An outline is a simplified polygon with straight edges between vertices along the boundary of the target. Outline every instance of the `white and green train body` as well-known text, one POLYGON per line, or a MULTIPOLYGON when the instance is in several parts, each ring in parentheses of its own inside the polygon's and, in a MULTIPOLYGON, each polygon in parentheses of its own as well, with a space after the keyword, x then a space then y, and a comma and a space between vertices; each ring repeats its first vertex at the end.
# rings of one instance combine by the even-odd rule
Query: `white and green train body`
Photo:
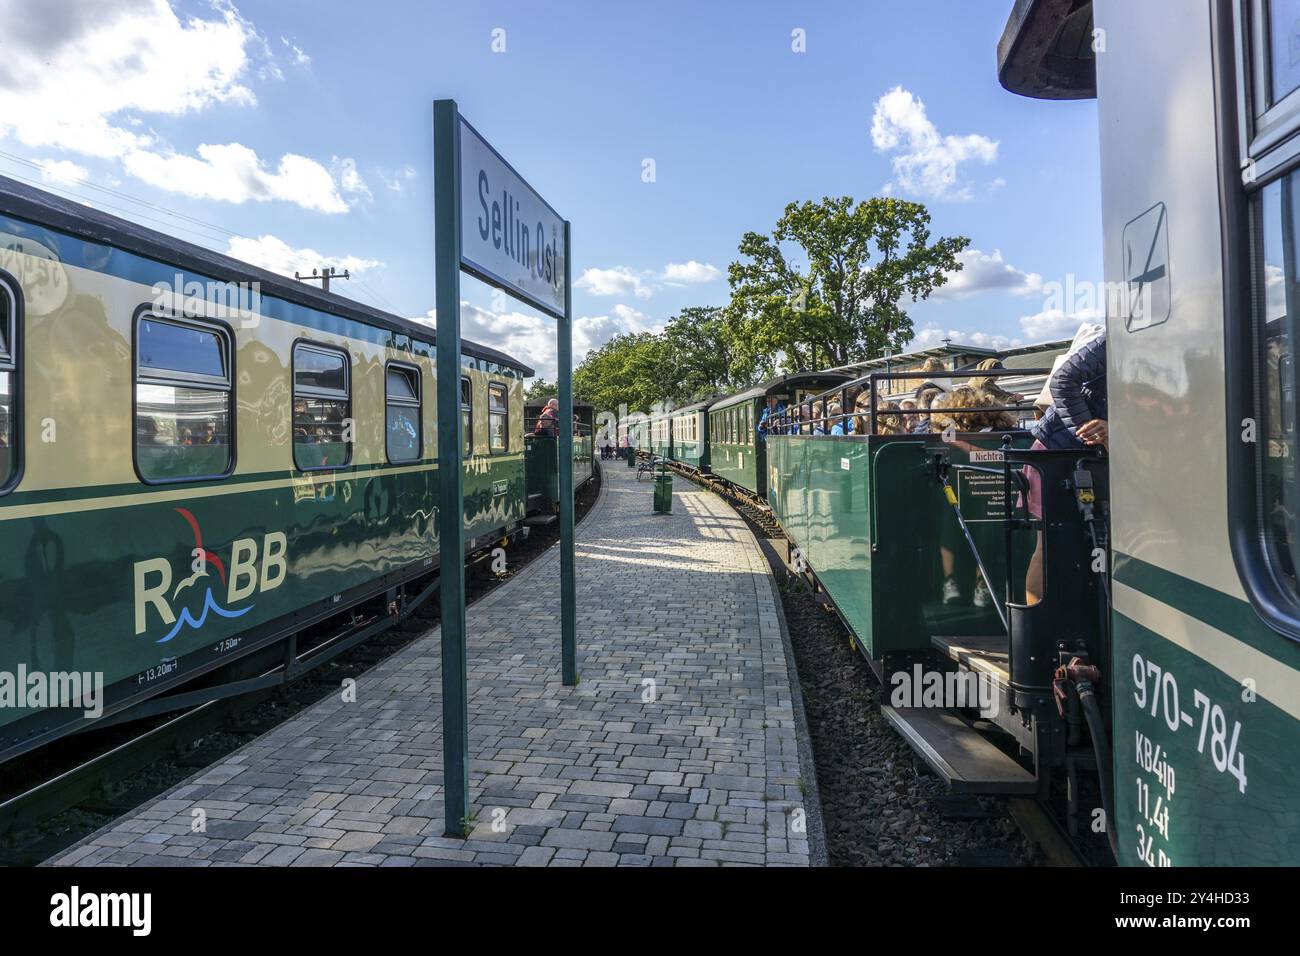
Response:
MULTIPOLYGON (((0 759, 28 750, 86 723, 85 709, 12 693, 17 675, 92 674, 103 680, 105 718, 262 650, 361 602, 401 603, 403 587, 437 569, 436 349, 434 331, 0 178, 0 759)), ((466 342, 462 348, 461 416, 464 429, 464 524, 467 548, 483 548, 519 531, 524 514, 523 380, 532 371, 500 352, 466 342)))
POLYGON ((1115 795, 1120 862, 1127 865, 1300 865, 1300 509, 1293 336, 1300 332, 1300 182, 1300 72, 1293 54, 1300 3, 1194 0, 1173 5, 1116 0, 1087 3, 1018 2, 999 51, 1002 83, 1013 91, 1046 98, 1078 98, 1096 92, 1099 115, 1107 308, 1113 563, 1111 676, 1115 795))

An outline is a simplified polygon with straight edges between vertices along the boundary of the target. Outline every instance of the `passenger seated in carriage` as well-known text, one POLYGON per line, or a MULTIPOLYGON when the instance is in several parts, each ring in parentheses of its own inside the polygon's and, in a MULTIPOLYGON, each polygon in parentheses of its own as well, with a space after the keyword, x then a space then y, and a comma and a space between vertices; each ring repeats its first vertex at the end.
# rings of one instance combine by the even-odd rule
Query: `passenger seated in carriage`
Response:
POLYGON ((812 403, 811 410, 810 424, 811 424, 810 434, 815 435, 823 435, 827 434, 825 412, 825 403, 819 400, 812 403))
POLYGON ((838 402, 831 401, 827 407, 827 416, 830 424, 829 435, 849 435, 855 433, 854 425, 852 417, 844 415, 842 405, 838 402))

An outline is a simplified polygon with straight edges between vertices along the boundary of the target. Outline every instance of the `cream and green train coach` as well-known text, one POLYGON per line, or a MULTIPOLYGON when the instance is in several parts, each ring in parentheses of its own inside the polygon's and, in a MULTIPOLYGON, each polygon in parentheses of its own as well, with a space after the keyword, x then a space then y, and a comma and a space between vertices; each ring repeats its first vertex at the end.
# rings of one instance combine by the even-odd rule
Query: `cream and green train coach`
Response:
POLYGON ((1193 0, 1172 5, 1109 0, 1017 3, 999 50, 1000 79, 1012 91, 1050 99, 1097 97, 1099 119, 1105 278, 1111 291, 1107 317, 1111 462, 1113 641, 1110 656, 1116 817, 1120 862, 1137 865, 1300 864, 1300 529, 1300 486, 1297 482, 1295 335, 1300 311, 1300 71, 1294 53, 1300 5, 1292 0, 1193 0))
MULTIPOLYGON (((386 625, 427 593, 437 566, 436 358, 432 330, 5 179, 0 179, 0 761, 28 751, 73 729, 225 694, 297 670, 386 625), (104 687, 95 711, 87 711, 87 686, 104 687), (351 608, 350 627, 323 626, 351 608), (202 677, 205 691, 178 690, 202 677)), ((532 370, 501 352, 465 341, 461 364, 466 550, 477 553, 519 534, 525 511, 522 381, 532 370)))

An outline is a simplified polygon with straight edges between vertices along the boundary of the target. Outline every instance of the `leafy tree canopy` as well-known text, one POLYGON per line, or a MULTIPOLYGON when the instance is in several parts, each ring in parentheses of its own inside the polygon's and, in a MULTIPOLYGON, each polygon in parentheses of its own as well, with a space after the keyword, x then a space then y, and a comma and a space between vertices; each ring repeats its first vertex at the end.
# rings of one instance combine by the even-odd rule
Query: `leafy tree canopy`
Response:
POLYGON ((968 237, 944 237, 931 241, 929 213, 922 204, 894 198, 872 198, 857 204, 848 196, 789 204, 770 235, 748 232, 742 238, 739 249, 742 259, 729 265, 731 336, 741 345, 740 366, 754 365, 764 374, 774 372, 779 361, 791 372, 831 367, 880 356, 885 348, 901 349, 912 337, 912 323, 901 303, 921 300, 947 281, 947 274, 962 269, 957 255, 971 243, 968 237), (787 250, 800 253, 804 268, 787 257, 787 250))

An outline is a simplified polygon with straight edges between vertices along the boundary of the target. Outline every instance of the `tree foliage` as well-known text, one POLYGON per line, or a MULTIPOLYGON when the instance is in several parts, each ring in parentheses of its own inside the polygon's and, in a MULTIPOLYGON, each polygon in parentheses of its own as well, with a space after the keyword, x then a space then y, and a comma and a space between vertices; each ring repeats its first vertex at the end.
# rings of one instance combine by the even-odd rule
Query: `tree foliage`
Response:
POLYGON ((573 382, 574 391, 601 410, 616 410, 623 404, 631 411, 644 410, 671 395, 674 375, 668 357, 668 348, 663 336, 646 332, 619 335, 589 353, 574 373, 573 382))
POLYGON ((831 367, 880 356, 885 348, 901 349, 912 337, 912 323, 901 303, 922 300, 962 267, 957 255, 971 243, 968 237, 944 237, 931 242, 929 213, 922 204, 893 198, 872 198, 857 204, 848 196, 789 204, 770 235, 747 232, 738 249, 743 258, 728 267, 733 296, 730 304, 732 341, 743 344, 742 365, 749 363, 770 374, 780 361, 789 372, 831 367), (797 252, 802 264, 786 254, 797 252))
POLYGON ((712 395, 737 391, 753 385, 757 370, 736 347, 736 341, 725 309, 721 307, 684 307, 668 324, 663 334, 668 351, 668 359, 676 373, 674 390, 668 397, 678 404, 702 399, 712 395))
MULTIPOLYGON (((659 333, 623 333, 588 354, 574 373, 574 391, 603 410, 645 411, 665 399, 679 405, 715 394, 738 392, 781 371, 803 371, 838 366, 881 356, 886 347, 899 351, 914 334, 904 303, 923 300, 963 267, 957 255, 971 244, 966 236, 931 238, 929 213, 923 204, 892 198, 873 198, 857 203, 848 196, 788 204, 770 235, 747 231, 739 244, 740 259, 729 266, 731 300, 727 306, 686 307, 659 333)), ((539 380, 528 390, 528 398, 554 395, 556 386, 539 380)))
POLYGON ((558 395, 558 385, 542 378, 538 378, 529 384, 525 392, 525 401, 531 402, 544 400, 558 395))

